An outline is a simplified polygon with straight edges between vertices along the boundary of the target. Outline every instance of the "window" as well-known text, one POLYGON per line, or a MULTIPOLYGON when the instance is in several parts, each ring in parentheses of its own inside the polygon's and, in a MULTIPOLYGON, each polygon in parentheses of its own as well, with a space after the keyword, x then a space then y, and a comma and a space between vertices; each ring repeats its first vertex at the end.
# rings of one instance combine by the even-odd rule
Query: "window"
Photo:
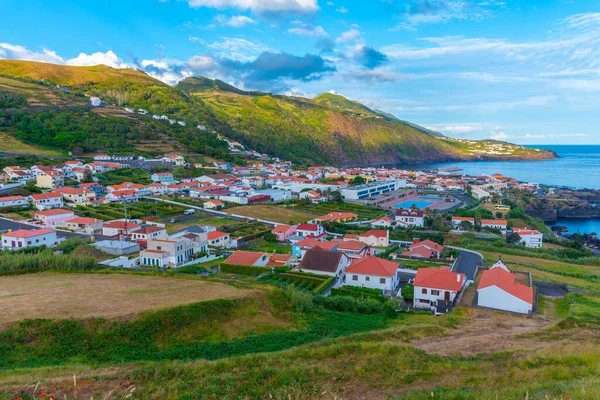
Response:
POLYGON ((380 282, 381 284, 385 284, 386 283, 386 279, 384 278, 380 278, 380 282))
POLYGON ((429 304, 430 302, 429 300, 421 299, 420 298, 420 303, 424 303, 429 304))
POLYGON ((433 295, 440 295, 440 291, 438 290, 432 290, 431 293, 433 295))
POLYGON ((358 280, 358 276, 357 275, 353 275, 352 278, 353 281, 357 281, 358 280))
POLYGON ((427 294, 427 289, 425 288, 422 289, 422 294, 427 294))

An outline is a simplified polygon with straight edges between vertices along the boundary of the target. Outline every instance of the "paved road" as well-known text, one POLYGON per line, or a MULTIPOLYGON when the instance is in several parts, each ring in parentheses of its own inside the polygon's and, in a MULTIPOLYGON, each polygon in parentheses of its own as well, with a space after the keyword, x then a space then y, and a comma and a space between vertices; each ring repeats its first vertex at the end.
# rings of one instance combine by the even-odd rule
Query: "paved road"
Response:
POLYGON ((474 281, 477 270, 477 267, 482 265, 482 260, 480 256, 476 254, 470 252, 464 251, 460 251, 459 259, 458 258, 454 267, 454 272, 464 273, 468 280, 474 281))
MULTIPOLYGON (((27 224, 17 222, 1 218, 0 217, 0 232, 5 232, 10 229, 14 230, 23 229, 35 229, 40 227, 27 224)), ((83 237, 81 238, 89 237, 89 235, 80 234, 76 233, 60 231, 57 231, 57 237, 69 238, 74 237, 83 237)))

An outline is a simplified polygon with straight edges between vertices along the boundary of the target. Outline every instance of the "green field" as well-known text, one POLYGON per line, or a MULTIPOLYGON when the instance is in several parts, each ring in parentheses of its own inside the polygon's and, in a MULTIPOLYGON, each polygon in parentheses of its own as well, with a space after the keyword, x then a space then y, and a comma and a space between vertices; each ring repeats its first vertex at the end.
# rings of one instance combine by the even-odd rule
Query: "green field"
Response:
POLYGON ((378 208, 358 205, 347 203, 322 203, 318 204, 298 204, 294 207, 297 209, 319 215, 324 215, 334 211, 351 212, 358 215, 359 219, 368 220, 384 216, 387 212, 378 208))

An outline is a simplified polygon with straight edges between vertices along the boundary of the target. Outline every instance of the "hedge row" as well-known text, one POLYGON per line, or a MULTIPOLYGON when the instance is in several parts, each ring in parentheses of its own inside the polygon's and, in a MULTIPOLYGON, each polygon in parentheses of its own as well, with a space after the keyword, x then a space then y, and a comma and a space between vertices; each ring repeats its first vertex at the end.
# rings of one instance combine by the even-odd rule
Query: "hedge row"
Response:
POLYGON ((330 276, 325 280, 320 284, 320 285, 313 289, 313 293, 318 295, 322 293, 329 287, 334 283, 335 277, 331 276, 330 276))
POLYGON ((364 288, 346 286, 336 289, 332 289, 330 296, 350 296, 359 299, 372 299, 381 302, 385 302, 387 299, 382 295, 381 290, 364 288))
POLYGON ((221 272, 231 273, 240 275, 255 276, 259 275, 265 272, 270 272, 272 268, 266 267, 262 267, 232 264, 222 263, 220 267, 221 272))

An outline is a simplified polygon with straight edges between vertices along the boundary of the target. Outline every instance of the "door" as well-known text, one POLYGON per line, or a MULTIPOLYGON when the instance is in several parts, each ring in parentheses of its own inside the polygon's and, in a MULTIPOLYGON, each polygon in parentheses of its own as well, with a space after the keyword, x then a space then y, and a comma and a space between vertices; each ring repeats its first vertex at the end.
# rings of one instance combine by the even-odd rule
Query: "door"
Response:
POLYGON ((450 301, 450 292, 446 291, 444 297, 444 298, 446 301, 450 301))

